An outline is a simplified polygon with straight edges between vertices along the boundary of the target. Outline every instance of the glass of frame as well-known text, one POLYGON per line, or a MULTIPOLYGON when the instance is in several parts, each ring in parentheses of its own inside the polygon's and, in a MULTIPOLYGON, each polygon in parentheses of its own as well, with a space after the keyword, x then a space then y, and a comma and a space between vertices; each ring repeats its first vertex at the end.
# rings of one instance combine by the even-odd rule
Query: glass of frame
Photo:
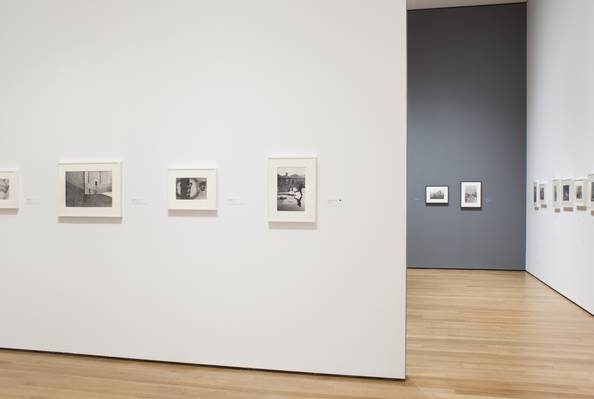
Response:
POLYGON ((587 207, 588 203, 588 197, 586 180, 585 178, 581 178, 574 181, 574 195, 573 197, 575 206, 581 208, 587 207))
POLYGON ((574 195, 574 186, 573 179, 567 178, 562 180, 561 187, 561 203, 564 208, 569 208, 573 207, 574 195))
POLYGON ((59 201, 58 216, 63 217, 122 217, 122 186, 121 162, 100 163, 59 163, 58 183, 59 201))
POLYGON ((588 198, 589 208, 590 210, 594 210, 594 174, 590 174, 588 177, 588 184, 587 182, 588 188, 587 192, 588 194, 588 198))
POLYGON ((426 186, 426 205, 445 205, 449 204, 449 186, 426 186))
POLYGON ((14 171, 0 171, 0 209, 18 209, 18 196, 19 192, 18 183, 18 172, 14 171))
POLYGON ((555 209, 560 209, 561 207, 561 193, 562 189, 561 180, 559 179, 555 179, 552 181, 553 199, 553 205, 555 209))
POLYGON ((269 157, 268 162, 268 222, 295 222, 316 223, 317 190, 317 159, 313 157, 269 157))
POLYGON ((547 206, 547 202, 546 187, 547 189, 546 183, 540 183, 539 186, 539 201, 540 207, 545 207, 547 206))
POLYGON ((482 182, 478 181, 474 181, 472 182, 461 182, 461 209, 482 209, 482 182))
POLYGON ((170 210, 217 210, 217 169, 213 168, 208 169, 169 169, 168 176, 168 206, 170 210))

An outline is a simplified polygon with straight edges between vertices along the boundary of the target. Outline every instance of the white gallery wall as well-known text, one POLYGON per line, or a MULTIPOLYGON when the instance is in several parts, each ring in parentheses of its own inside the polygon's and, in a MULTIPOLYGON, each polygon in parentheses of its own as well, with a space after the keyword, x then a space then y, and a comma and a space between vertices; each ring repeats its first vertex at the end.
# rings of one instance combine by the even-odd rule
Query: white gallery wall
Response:
POLYGON ((156 1, 0 0, 0 169, 19 168, 22 206, 18 212, 0 212, 0 347, 42 350, 205 364, 396 378, 404 378, 405 316, 406 0, 284 0, 156 1), (57 162, 62 161, 108 161, 123 160, 123 220, 57 219, 57 162), (266 160, 269 155, 314 155, 318 157, 318 221, 314 227, 266 224, 266 160), (218 166, 218 213, 205 215, 168 213, 166 185, 169 166, 218 166), (328 206, 328 201, 343 198, 343 207, 328 206))
POLYGON ((594 32, 594 2, 590 0, 529 0, 528 6, 528 157, 527 262, 528 271, 570 299, 590 312, 594 313, 594 212, 583 210, 563 211, 556 213, 552 206, 551 189, 553 178, 582 178, 594 172, 594 32), (549 207, 535 211, 532 204, 532 185, 534 181, 547 182, 549 207))

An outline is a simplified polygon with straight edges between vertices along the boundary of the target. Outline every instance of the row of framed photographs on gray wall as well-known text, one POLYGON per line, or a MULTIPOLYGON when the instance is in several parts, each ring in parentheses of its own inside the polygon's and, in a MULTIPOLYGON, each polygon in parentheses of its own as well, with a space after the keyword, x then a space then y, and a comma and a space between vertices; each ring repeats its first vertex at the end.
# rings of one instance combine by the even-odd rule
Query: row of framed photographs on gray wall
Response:
MULTIPOLYGON (((462 181, 460 184, 460 207, 463 209, 482 209, 482 182, 478 181, 462 181)), ((426 186, 426 205, 449 205, 449 186, 445 185, 443 186, 426 186)))
MULTIPOLYGON (((92 163, 58 163, 58 217, 103 217, 122 218, 122 162, 94 162, 92 163)), ((302 222, 311 223, 316 221, 317 189, 317 159, 313 157, 270 157, 268 161, 268 221, 273 222, 302 222)), ((217 168, 169 168, 168 173, 167 195, 168 199, 168 209, 179 211, 217 211, 217 168)), ((9 209, 19 209, 18 195, 19 191, 18 171, 0 171, 0 208, 9 209)))
POLYGON ((548 183, 544 182, 533 182, 533 204, 535 209, 547 207, 551 199, 554 209, 568 208, 589 209, 594 210, 594 174, 590 174, 587 178, 581 178, 575 179, 571 178, 557 179, 552 179, 552 187, 551 194, 549 194, 548 183))

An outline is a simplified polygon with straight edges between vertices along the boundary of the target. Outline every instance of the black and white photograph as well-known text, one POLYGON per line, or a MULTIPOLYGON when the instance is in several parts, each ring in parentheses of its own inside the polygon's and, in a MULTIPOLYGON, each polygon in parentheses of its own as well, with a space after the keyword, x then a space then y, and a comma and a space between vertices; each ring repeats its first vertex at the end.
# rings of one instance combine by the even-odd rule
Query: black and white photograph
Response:
POLYGON ((537 207, 538 203, 538 184, 539 183, 535 182, 533 184, 533 202, 535 207, 537 207))
POLYGON ((66 207, 112 207, 113 203, 112 196, 112 171, 68 171, 66 174, 65 197, 65 203, 66 207))
POLYGON ((583 198, 583 185, 577 184, 576 187, 576 200, 582 200, 583 198))
POLYGON ((562 188, 563 188, 563 201, 565 202, 570 201, 570 185, 568 184, 564 184, 562 188))
POLYGON ((561 205, 561 197, 562 185, 560 180, 555 178, 552 182, 553 194, 553 205, 555 209, 560 209, 561 205))
POLYGON ((560 209, 561 207, 561 192, 563 189, 560 179, 553 179, 552 185, 551 188, 551 194, 553 201, 553 208, 556 209, 560 209))
POLYGON ((471 208, 478 209, 482 208, 482 182, 461 182, 461 208, 471 208))
POLYGON ((217 208, 217 168, 170 168, 168 172, 168 209, 182 211, 215 211, 217 208))
POLYGON ((478 192, 478 188, 475 186, 467 185, 464 191, 464 202, 467 204, 474 204, 478 203, 478 199, 479 195, 478 192))
POLYGON ((588 204, 588 200, 586 191, 587 187, 585 178, 580 179, 576 179, 574 182, 575 202, 575 206, 581 208, 585 208, 588 204))
POLYGON ((7 201, 10 197, 10 179, 6 178, 0 178, 0 201, 7 201))
POLYGON ((574 201, 574 184, 573 179, 564 179, 561 184, 561 199, 563 208, 568 208, 573 207, 574 201))
POLYGON ((59 168, 59 187, 61 200, 59 210, 59 216, 64 217, 121 217, 121 163, 60 163, 59 168))
POLYGON ((449 202, 449 186, 426 186, 426 205, 447 205, 449 202))
POLYGON ((298 212, 305 212, 306 203, 305 198, 306 179, 304 167, 279 167, 277 170, 277 211, 298 212))
POLYGON ((12 171, 4 172, 0 171, 0 209, 14 209, 18 208, 18 201, 17 176, 17 172, 10 172, 12 171))
POLYGON ((594 174, 592 174, 588 176, 589 196, 589 208, 592 210, 594 210, 594 174))
POLYGON ((182 177, 180 178, 176 178, 176 200, 207 200, 207 178, 187 177, 182 177))
POLYGON ((312 157, 295 158, 289 157, 270 157, 268 161, 268 222, 300 222, 311 223, 316 221, 317 159, 312 157))
POLYGON ((545 183, 541 183, 540 185, 539 183, 539 202, 541 207, 546 207, 546 185, 545 183))

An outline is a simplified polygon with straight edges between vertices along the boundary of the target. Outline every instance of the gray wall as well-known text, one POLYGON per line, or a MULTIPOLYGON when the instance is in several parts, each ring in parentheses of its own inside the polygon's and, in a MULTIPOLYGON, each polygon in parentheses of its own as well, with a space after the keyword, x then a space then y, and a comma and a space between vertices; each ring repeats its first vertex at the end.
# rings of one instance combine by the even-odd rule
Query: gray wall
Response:
POLYGON ((525 269, 526 113, 526 6, 522 4, 408 11, 408 228, 407 258, 409 267, 454 268, 525 269), (483 181, 483 210, 460 210, 460 180, 483 181), (450 185, 450 205, 446 206, 425 206, 425 185, 450 185))

